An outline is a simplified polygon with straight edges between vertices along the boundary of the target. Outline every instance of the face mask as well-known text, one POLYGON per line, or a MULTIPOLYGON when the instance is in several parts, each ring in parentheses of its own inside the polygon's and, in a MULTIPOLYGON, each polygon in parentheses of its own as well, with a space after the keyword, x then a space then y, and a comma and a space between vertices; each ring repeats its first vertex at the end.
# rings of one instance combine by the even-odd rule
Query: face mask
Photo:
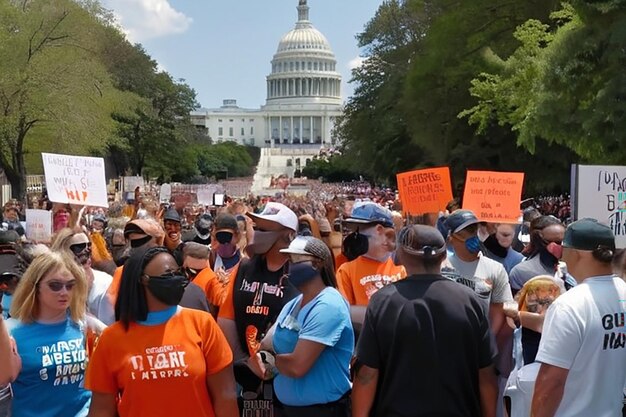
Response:
POLYGON ((248 245, 247 250, 250 255, 261 255, 267 253, 277 241, 280 236, 282 232, 272 231, 260 231, 258 230, 254 232, 253 242, 248 245))
POLYGON ((477 236, 473 236, 467 239, 466 239, 464 243, 466 248, 470 253, 475 254, 479 253, 481 248, 481 244, 480 240, 477 236))
POLYGON ((147 287, 154 297, 165 304, 170 306, 174 306, 179 304, 183 296, 186 287, 189 283, 189 280, 185 277, 181 275, 166 275, 162 276, 149 276, 147 287))
POLYGON ((193 281, 196 277, 202 270, 194 269, 187 267, 184 269, 185 275, 190 281, 193 281))
POLYGON ((550 242, 546 247, 546 250, 551 254, 558 260, 562 258, 563 249, 562 245, 559 244, 554 242, 550 242))
POLYGON ((495 235, 490 235, 483 243, 486 248, 497 257, 504 258, 507 256, 508 252, 507 248, 501 246, 497 239, 495 235))
POLYGON ((230 258, 235 255, 235 254, 237 250, 237 246, 231 243, 228 243, 224 244, 220 244, 218 248, 217 249, 217 254, 222 258, 230 258))
POLYGON ((302 262, 298 263, 291 263, 289 271, 289 280, 296 288, 310 281, 317 276, 319 276, 319 271, 313 267, 311 262, 302 262))
POLYGON ((357 231, 347 235, 343 242, 342 247, 342 252, 350 262, 351 261, 367 253, 369 249, 369 238, 365 235, 361 234, 357 231))

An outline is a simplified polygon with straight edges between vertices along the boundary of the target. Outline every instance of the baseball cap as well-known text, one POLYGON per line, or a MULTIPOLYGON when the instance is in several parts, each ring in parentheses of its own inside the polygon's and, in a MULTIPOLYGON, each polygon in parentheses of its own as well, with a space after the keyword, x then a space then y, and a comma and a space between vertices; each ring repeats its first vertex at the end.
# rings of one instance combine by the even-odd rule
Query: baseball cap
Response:
POLYGON ((362 204, 354 206, 351 216, 344 221, 344 222, 362 224, 379 224, 392 229, 394 225, 391 212, 387 209, 378 204, 370 202, 367 202, 362 204))
POLYGON ((246 214, 253 219, 257 226, 268 231, 276 230, 284 227, 297 232, 298 228, 298 217, 293 211, 283 204, 274 202, 268 202, 260 214, 248 213, 246 214))
POLYGON ((21 276, 20 263, 15 250, 9 249, 0 249, 0 278, 7 276, 21 276))
POLYGON ((316 257, 326 262, 330 260, 332 256, 328 247, 322 240, 308 236, 297 236, 290 244, 288 248, 279 250, 281 253, 293 255, 306 255, 316 257))
POLYGON ((166 212, 164 216, 164 221, 172 221, 180 223, 181 222, 181 218, 179 214, 174 208, 169 208, 166 212))
POLYGON ((140 238, 148 236, 159 238, 164 237, 164 231, 156 221, 148 219, 136 219, 127 223, 124 228, 124 237, 128 239, 130 235, 139 235, 135 238, 140 238))
POLYGON ((239 229, 236 217, 228 213, 220 213, 215 220, 215 228, 216 232, 223 230, 234 231, 236 232, 239 229))
POLYGON ((449 232, 449 234, 453 234, 457 233, 471 225, 479 223, 479 221, 473 212, 469 210, 456 210, 448 216, 445 222, 445 226, 449 232))
POLYGON ((605 248, 615 250, 615 237, 610 227, 604 224, 599 223, 596 219, 584 218, 569 225, 565 231, 564 238, 562 243, 563 247, 580 250, 591 251, 601 248, 605 248))

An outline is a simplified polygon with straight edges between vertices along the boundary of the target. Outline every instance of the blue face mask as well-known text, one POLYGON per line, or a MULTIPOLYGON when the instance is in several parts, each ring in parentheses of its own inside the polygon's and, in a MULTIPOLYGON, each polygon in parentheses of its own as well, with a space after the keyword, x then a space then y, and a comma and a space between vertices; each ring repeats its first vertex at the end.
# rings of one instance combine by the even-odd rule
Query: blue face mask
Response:
POLYGON ((310 281, 317 276, 319 276, 319 271, 313 267, 311 262, 301 262, 290 264, 289 273, 289 280, 295 287, 299 287, 301 285, 310 281))
POLYGON ((470 253, 475 254, 479 253, 481 248, 481 244, 480 240, 477 235, 472 237, 467 239, 466 239, 464 243, 466 248, 470 253))

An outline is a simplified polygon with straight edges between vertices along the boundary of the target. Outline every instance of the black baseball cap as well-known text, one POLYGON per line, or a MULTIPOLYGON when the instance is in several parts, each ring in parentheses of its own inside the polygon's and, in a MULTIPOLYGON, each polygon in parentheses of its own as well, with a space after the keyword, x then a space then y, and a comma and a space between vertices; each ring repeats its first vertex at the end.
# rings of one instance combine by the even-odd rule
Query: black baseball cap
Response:
POLYGON ((615 250, 615 237, 613 232, 610 227, 597 221, 596 219, 584 218, 569 225, 565 231, 564 238, 562 243, 563 247, 579 250, 592 251, 601 248, 615 250))

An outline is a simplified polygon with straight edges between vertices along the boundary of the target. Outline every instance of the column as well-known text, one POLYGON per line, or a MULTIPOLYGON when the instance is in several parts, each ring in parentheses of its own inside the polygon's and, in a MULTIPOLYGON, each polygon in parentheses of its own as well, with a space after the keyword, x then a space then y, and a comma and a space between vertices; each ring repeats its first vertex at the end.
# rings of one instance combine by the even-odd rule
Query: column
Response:
POLYGON ((290 144, 293 144, 294 142, 294 128, 293 130, 294 125, 293 120, 293 116, 291 116, 290 119, 290 144))
POLYGON ((300 144, 303 144, 304 139, 302 138, 304 137, 303 132, 303 118, 301 115, 299 118, 299 136, 300 144))
POLYGON ((266 130, 267 130, 267 137, 270 142, 270 148, 273 148, 274 146, 274 142, 272 138, 272 119, 269 115, 265 117, 267 125, 268 126, 266 130))
POLYGON ((325 116, 322 115, 320 118, 320 128, 321 142, 322 146, 324 145, 326 141, 325 132, 325 116))
POLYGON ((309 137, 310 143, 314 143, 313 134, 313 116, 311 116, 310 119, 310 124, 309 137))
POLYGON ((283 124, 282 126, 282 116, 279 116, 279 144, 282 144, 283 124))
POLYGON ((301 78, 298 79, 299 83, 299 96, 303 96, 303 84, 304 86, 303 79, 301 78))

